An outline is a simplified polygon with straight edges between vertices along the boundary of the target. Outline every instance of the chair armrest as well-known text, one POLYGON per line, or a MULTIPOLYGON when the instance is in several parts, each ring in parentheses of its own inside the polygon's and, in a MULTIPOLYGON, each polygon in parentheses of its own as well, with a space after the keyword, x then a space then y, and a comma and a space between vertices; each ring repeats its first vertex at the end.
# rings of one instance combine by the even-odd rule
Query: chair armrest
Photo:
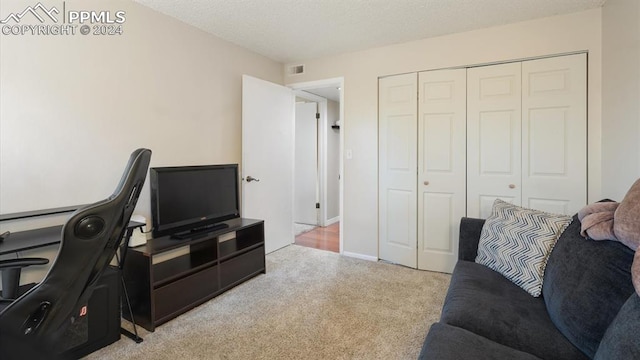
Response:
POLYGON ((16 259, 8 259, 0 261, 0 270, 2 282, 2 298, 6 300, 11 299, 16 299, 18 296, 21 268, 33 265, 42 265, 46 264, 50 261, 45 258, 18 258, 16 259))
POLYGON ((485 219, 480 219, 465 217, 461 218, 459 236, 459 253, 458 258, 459 260, 474 261, 477 255, 477 249, 483 225, 484 225, 485 219))

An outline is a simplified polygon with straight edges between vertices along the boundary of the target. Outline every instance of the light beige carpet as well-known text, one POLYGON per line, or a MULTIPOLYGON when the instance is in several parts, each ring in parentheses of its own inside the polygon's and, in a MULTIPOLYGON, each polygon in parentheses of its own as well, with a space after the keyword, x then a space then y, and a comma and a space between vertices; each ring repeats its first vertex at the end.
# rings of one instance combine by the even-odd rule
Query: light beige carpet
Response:
POLYGON ((395 265, 349 258, 330 252, 292 245, 267 255, 267 272, 160 326, 152 334, 140 328, 145 342, 137 344, 125 337, 115 343, 88 356, 87 359, 181 359, 416 359, 429 326, 438 320, 450 275, 414 270, 395 265))

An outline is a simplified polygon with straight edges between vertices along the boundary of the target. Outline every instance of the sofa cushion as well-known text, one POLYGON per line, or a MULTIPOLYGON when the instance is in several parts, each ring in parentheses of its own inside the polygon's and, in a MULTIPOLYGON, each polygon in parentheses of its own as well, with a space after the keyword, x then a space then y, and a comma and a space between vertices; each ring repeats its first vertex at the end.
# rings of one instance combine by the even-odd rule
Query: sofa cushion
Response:
POLYGON ((631 280, 630 271, 633 255, 633 251, 619 242, 606 240, 600 241, 587 240, 580 235, 580 221, 576 218, 561 236, 548 260, 543 287, 543 296, 551 319, 560 331, 577 347, 590 357, 594 356, 603 335, 623 304, 634 291, 631 280))
POLYGON ((532 354, 543 359, 586 359, 585 355, 569 342, 556 328, 549 317, 543 299, 533 297, 497 272, 477 263, 459 260, 454 269, 441 317, 441 322, 466 329, 481 336, 509 347, 532 354))
POLYGON ((523 208, 497 199, 494 203, 491 214, 487 219, 482 229, 476 261, 500 273, 525 290, 533 296, 540 296, 542 287, 544 271, 548 257, 558 238, 573 219, 569 216, 551 214, 536 210, 523 208))
POLYGON ((460 222, 459 237, 458 260, 475 261, 477 254, 479 240, 485 221, 484 219, 480 219, 463 217, 460 222))
POLYGON ((493 360, 498 359, 521 360, 535 360, 539 358, 527 353, 502 345, 466 330, 441 323, 435 323, 431 327, 423 345, 419 358, 421 360, 493 360))
POLYGON ((640 334, 640 298, 637 294, 633 294, 625 303, 605 333, 603 338, 595 355, 595 360, 622 359, 640 359, 640 343, 637 338, 640 334))

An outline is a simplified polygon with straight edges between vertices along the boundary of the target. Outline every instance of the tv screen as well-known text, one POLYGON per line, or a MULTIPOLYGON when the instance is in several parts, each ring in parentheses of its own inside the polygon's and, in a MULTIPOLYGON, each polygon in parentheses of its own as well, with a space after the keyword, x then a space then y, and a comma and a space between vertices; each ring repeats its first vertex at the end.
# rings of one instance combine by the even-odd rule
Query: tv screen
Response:
POLYGON ((206 231, 207 227, 240 216, 238 181, 238 164, 221 165, 192 166, 178 167, 158 167, 150 169, 151 205, 153 229, 153 236, 158 237, 171 234, 202 230, 206 231))

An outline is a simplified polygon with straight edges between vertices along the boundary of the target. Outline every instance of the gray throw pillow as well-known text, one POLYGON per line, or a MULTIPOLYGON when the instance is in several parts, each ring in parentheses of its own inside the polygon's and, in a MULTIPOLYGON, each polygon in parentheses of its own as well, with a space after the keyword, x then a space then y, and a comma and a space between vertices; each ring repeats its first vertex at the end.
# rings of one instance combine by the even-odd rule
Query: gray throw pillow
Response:
POLYGON ((498 199, 494 202, 491 214, 484 224, 479 242, 476 263, 482 264, 501 274, 536 298, 541 295, 544 272, 547 260, 558 238, 571 222, 573 217, 562 215, 552 214, 536 210, 523 208, 498 199))

